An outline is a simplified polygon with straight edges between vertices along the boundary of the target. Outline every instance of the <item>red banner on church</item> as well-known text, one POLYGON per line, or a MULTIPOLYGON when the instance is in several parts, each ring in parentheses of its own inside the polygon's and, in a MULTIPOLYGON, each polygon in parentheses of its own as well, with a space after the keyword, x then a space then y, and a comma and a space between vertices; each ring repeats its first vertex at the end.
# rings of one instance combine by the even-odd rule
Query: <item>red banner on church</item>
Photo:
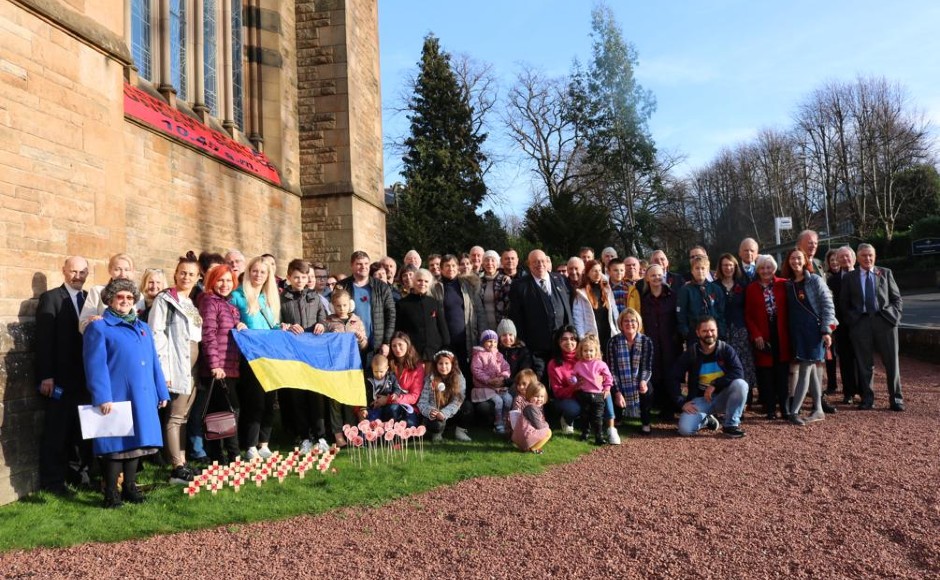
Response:
POLYGON ((280 185, 281 181, 277 171, 265 155, 232 139, 227 135, 213 130, 207 126, 171 107, 163 100, 152 96, 140 89, 124 83, 124 107, 125 115, 176 139, 204 151, 210 155, 275 184, 280 185))

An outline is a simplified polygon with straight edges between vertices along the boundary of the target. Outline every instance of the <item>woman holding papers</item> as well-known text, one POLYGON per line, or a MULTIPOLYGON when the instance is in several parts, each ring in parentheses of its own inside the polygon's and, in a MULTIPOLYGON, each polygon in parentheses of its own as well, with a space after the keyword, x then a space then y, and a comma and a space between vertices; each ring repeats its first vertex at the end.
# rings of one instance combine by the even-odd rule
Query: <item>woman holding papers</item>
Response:
POLYGON ((87 326, 84 336, 83 354, 88 386, 94 404, 106 417, 114 410, 114 403, 129 401, 133 424, 133 435, 96 438, 93 443, 94 452, 103 460, 105 508, 121 507, 123 499, 137 504, 145 499, 136 486, 136 476, 139 457, 154 453, 163 445, 162 432, 157 409, 165 406, 170 397, 160 363, 155 350, 152 333, 147 324, 138 319, 135 305, 140 298, 139 290, 131 280, 119 279, 110 282, 101 292, 102 303, 107 305, 100 322, 87 326), (124 475, 123 492, 118 495, 117 482, 121 471, 124 475))

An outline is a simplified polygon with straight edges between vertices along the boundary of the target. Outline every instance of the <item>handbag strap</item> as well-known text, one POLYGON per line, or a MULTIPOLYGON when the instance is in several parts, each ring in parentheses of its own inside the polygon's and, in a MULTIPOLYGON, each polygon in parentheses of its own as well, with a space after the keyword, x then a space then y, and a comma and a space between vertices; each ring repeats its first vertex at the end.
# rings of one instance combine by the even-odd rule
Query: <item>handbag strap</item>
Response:
MULTIPOLYGON (((222 388, 227 390, 226 380, 213 378, 210 384, 208 395, 206 401, 202 414, 203 421, 208 413, 208 410, 212 400, 211 398, 214 387, 217 381, 221 384, 222 388)), ((224 396, 229 412, 235 412, 230 402, 227 393, 224 396)))

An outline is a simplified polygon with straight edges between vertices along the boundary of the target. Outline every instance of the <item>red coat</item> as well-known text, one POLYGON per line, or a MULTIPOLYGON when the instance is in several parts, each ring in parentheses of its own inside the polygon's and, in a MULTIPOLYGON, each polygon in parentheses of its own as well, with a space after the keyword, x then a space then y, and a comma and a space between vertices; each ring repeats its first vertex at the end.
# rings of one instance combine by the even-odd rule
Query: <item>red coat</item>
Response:
MULTIPOLYGON (((776 328, 779 352, 777 361, 773 361, 772 351, 753 349, 755 367, 770 367, 775 362, 789 362, 792 358, 788 329, 787 312, 786 279, 775 276, 773 289, 777 311, 776 328)), ((747 285, 745 297, 745 322, 752 344, 758 337, 762 337, 765 341, 770 340, 771 334, 763 296, 763 289, 758 279, 747 285)))

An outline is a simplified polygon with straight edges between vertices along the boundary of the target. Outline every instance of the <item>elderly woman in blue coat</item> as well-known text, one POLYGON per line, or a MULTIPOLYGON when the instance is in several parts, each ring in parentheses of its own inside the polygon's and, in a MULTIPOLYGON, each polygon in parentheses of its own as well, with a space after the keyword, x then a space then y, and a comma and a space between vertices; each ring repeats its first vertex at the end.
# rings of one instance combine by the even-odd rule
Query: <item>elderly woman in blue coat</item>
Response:
POLYGON ((113 508, 122 506, 122 500, 139 504, 144 498, 136 486, 136 476, 139 457, 154 453, 163 446, 162 431, 158 415, 158 408, 164 407, 170 398, 165 379, 155 350, 152 333, 147 324, 138 319, 135 305, 141 296, 134 283, 128 280, 112 280, 101 293, 103 303, 107 305, 102 320, 87 327, 84 335, 83 352, 88 388, 92 397, 92 403, 105 415, 110 413, 115 402, 130 401, 135 434, 124 437, 103 437, 94 439, 93 446, 95 454, 101 457, 105 481, 105 507, 113 508), (117 482, 122 471, 124 476, 122 493, 118 495, 117 482))

